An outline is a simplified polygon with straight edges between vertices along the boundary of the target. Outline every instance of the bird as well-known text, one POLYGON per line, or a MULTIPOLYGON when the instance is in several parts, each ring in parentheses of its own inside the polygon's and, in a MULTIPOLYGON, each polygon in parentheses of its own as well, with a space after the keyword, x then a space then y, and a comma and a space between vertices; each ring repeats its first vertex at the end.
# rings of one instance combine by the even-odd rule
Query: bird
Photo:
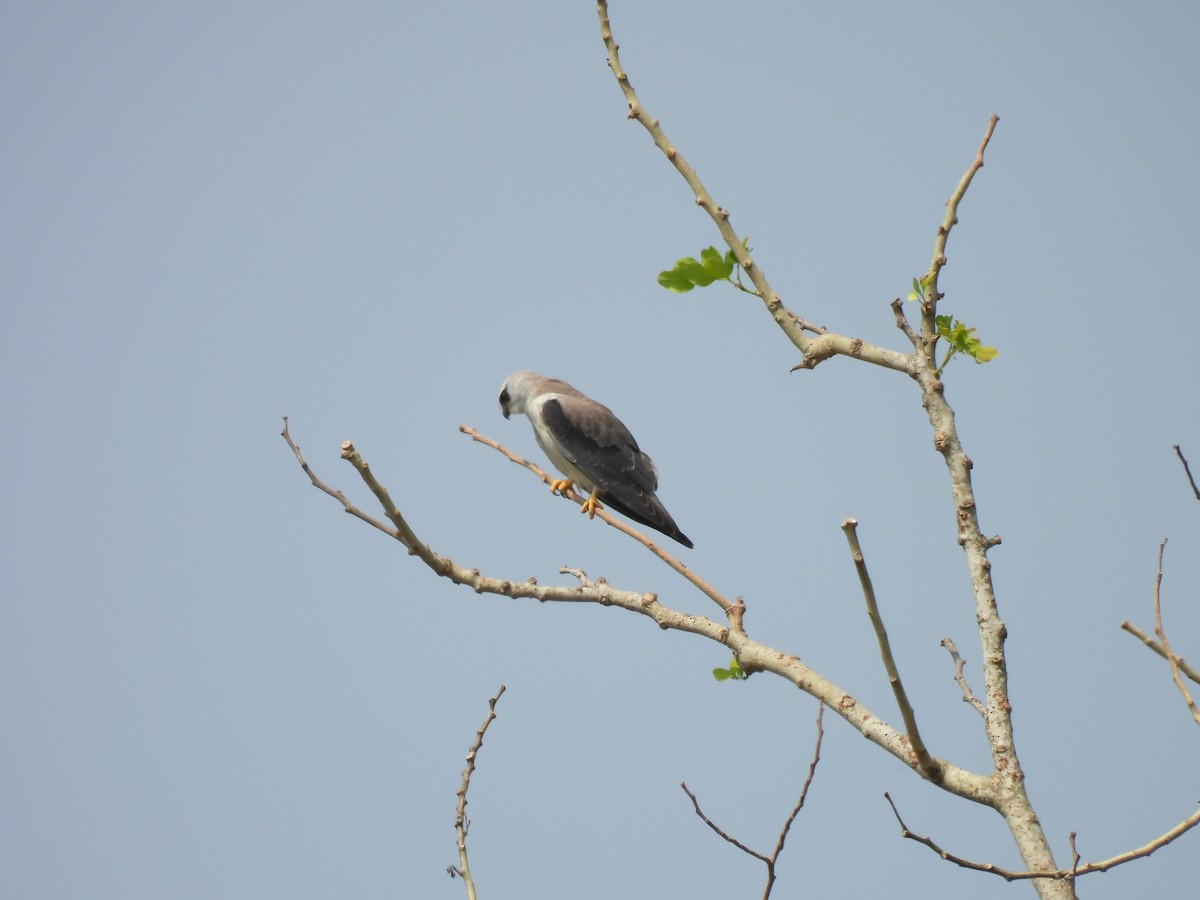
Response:
POLYGON ((656 495, 658 474, 653 461, 639 447, 632 434, 610 409, 585 395, 562 380, 544 377, 530 371, 516 371, 504 379, 499 396, 500 409, 507 420, 513 413, 525 415, 531 423, 536 441, 553 464, 567 478, 551 482, 551 492, 565 495, 576 483, 589 494, 581 509, 592 519, 601 499, 609 507, 635 521, 658 531, 689 548, 694 548, 693 542, 681 531, 656 495))

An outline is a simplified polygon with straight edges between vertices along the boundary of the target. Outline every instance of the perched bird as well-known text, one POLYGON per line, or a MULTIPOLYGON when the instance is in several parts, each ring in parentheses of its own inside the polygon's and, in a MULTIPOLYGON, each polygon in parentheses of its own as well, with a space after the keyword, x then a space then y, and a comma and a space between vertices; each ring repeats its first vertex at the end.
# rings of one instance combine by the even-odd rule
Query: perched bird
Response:
POLYGON ((499 395, 501 411, 506 419, 513 413, 526 415, 531 422, 536 440, 553 464, 567 479, 552 482, 551 491, 564 494, 577 482, 589 495, 581 510, 593 518, 599 500, 633 520, 661 532, 689 548, 693 547, 692 541, 683 534, 656 495, 657 471, 651 459, 639 449, 637 442, 623 423, 606 407, 584 395, 563 381, 544 377, 528 371, 517 371, 506 378, 499 395))

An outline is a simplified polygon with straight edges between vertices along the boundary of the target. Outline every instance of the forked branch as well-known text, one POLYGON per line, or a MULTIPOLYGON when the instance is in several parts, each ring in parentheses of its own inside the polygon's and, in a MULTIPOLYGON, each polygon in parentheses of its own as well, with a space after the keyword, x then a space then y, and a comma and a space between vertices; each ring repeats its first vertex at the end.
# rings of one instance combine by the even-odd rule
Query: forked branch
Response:
POLYGON ((986 722, 987 716, 987 708, 975 695, 968 684, 964 674, 965 662, 952 639, 947 636, 939 642, 947 651, 955 664, 955 671, 954 680, 958 684, 963 695, 963 700, 971 705, 981 716, 986 722))
POLYGON ((1181 676, 1180 666, 1167 638, 1162 622, 1161 599, 1161 588, 1163 577, 1163 560, 1167 539, 1165 538, 1160 542, 1154 594, 1155 632, 1171 669, 1172 679, 1183 698, 1195 722, 1200 726, 1200 712, 1181 676))
MULTIPOLYGON (((1163 647, 1152 637, 1125 619, 1119 627, 1141 640, 1145 646, 1166 660, 1167 654, 1163 647)), ((1200 684, 1200 671, 1183 659, 1185 658, 1175 655, 1173 659, 1180 672, 1194 682, 1200 684)))
POLYGON ((691 800, 695 812, 709 828, 726 841, 765 864, 767 871, 767 878, 761 900, 768 900, 776 880, 775 868, 791 827, 804 804, 820 758, 820 752, 823 739, 823 716, 824 704, 820 704, 816 721, 816 739, 813 756, 810 762, 807 776, 802 786, 798 800, 782 827, 775 846, 770 856, 754 850, 730 835, 711 820, 701 809, 695 794, 689 790, 685 782, 681 782, 680 787, 691 800))
POLYGON ((1047 871, 1030 871, 1012 870, 986 863, 975 861, 950 853, 927 836, 915 834, 908 829, 889 794, 885 792, 885 796, 901 829, 901 837, 912 840, 927 847, 943 859, 961 867, 996 875, 1008 881, 1041 879, 1063 881, 1091 873, 1104 872, 1122 864, 1148 856, 1200 824, 1200 809, 1195 812, 1168 831, 1140 847, 1097 862, 1080 864, 1076 861, 1072 867, 1047 871))

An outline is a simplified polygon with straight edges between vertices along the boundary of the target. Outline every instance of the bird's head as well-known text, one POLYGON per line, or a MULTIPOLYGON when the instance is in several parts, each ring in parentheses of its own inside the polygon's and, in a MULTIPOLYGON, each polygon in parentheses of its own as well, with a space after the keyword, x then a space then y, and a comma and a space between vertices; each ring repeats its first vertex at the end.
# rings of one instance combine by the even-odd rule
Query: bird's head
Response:
POLYGON ((533 390, 532 382, 539 377, 528 371, 517 371, 507 377, 501 387, 499 395, 499 402, 502 413, 507 420, 512 413, 522 414, 526 413, 526 403, 533 390))

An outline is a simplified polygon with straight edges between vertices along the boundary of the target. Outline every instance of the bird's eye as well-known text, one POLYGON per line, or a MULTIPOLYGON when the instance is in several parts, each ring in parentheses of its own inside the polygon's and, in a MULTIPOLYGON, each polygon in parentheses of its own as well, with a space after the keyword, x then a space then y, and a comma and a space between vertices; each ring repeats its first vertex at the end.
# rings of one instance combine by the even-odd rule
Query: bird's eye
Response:
POLYGON ((508 392, 506 388, 501 391, 499 398, 499 402, 502 404, 506 404, 510 401, 510 397, 508 392))

